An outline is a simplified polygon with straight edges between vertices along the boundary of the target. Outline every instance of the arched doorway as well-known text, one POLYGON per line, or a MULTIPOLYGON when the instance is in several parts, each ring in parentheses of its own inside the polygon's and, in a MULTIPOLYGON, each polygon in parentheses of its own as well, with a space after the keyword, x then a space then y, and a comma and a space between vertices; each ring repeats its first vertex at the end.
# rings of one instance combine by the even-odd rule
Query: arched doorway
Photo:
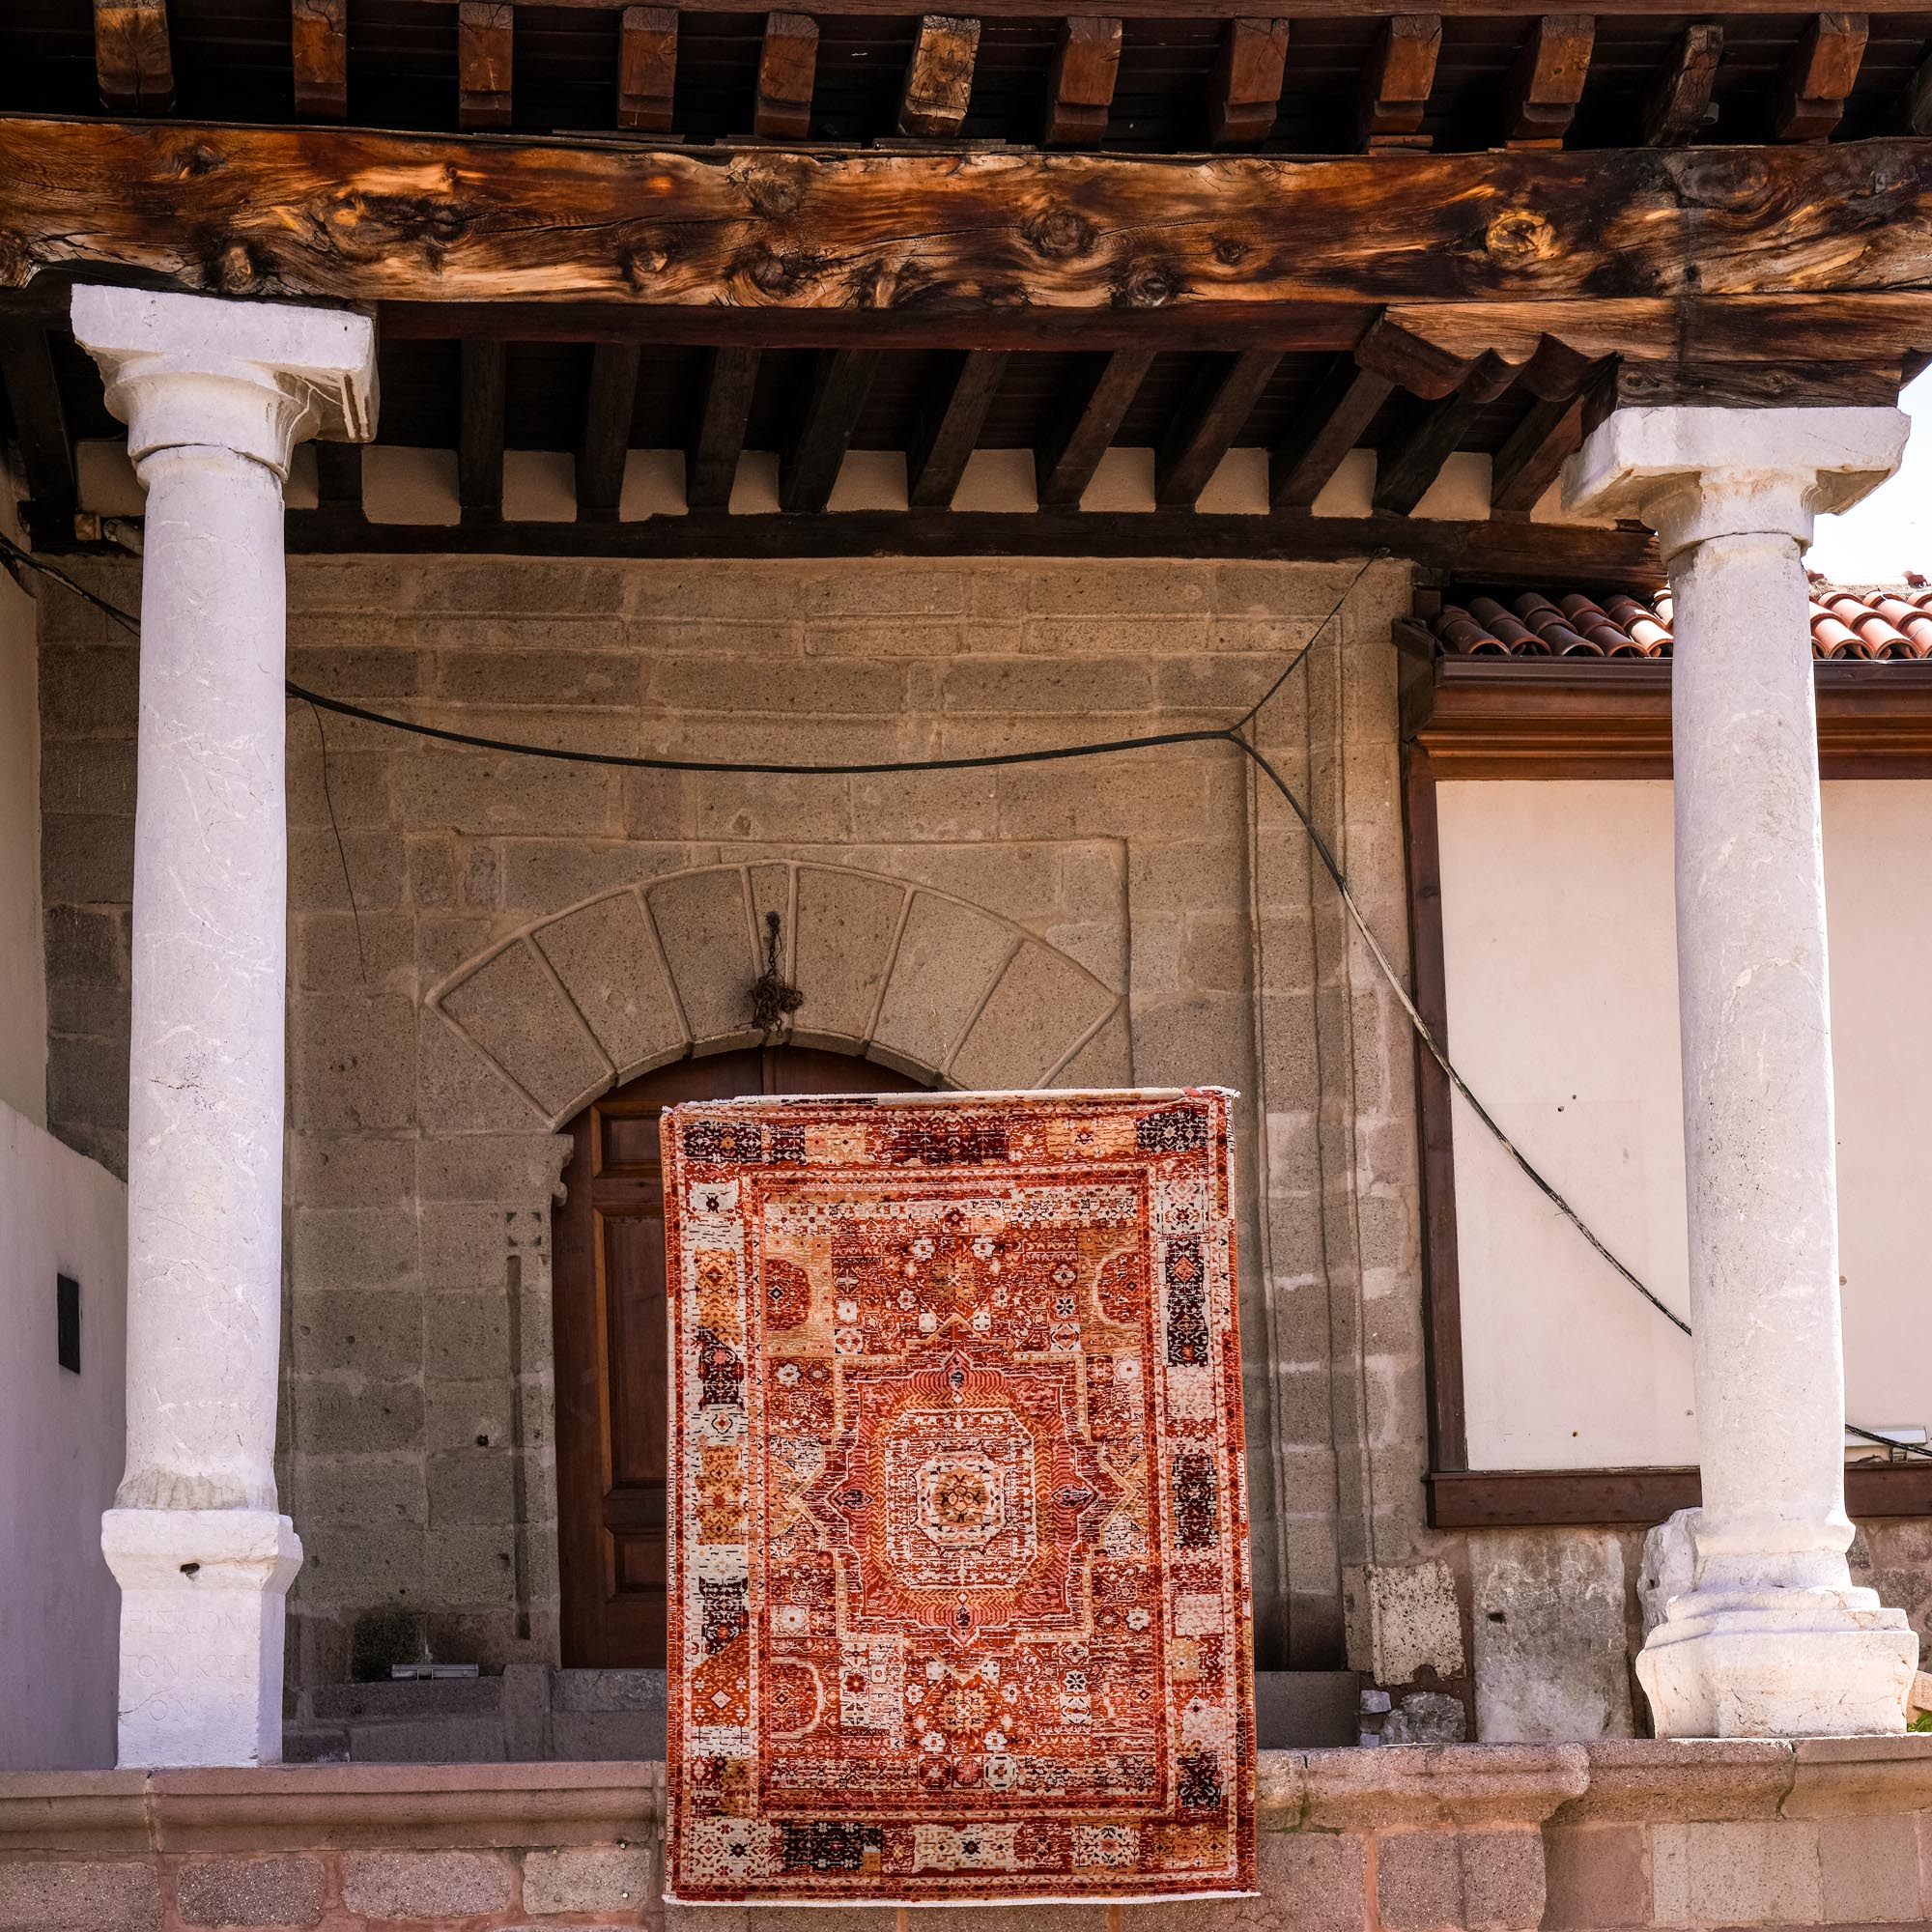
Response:
POLYGON ((657 1117, 672 1102, 759 1094, 911 1091, 923 1084, 871 1062, 841 1054, 776 1045, 679 1061, 611 1091, 588 1106, 569 1126, 574 1148, 564 1174, 567 1201, 555 1215, 553 1281, 561 1659, 566 1667, 663 1667, 666 1661, 666 1555, 668 1429, 664 1216, 657 1117))

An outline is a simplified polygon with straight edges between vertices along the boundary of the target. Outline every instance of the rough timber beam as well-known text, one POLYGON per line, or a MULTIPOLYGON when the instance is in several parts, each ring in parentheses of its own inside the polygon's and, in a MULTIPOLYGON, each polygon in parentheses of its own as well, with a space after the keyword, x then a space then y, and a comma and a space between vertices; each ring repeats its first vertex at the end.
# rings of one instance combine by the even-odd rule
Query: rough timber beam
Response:
POLYGON ((347 119, 347 87, 348 0, 291 0, 291 53, 296 115, 300 120, 339 122, 347 119))
POLYGON ((173 110, 175 92, 170 34, 164 0, 93 0, 98 82, 101 102, 110 112, 131 114, 164 114, 173 110))
POLYGON ((1763 148, 1172 160, 1007 152, 950 154, 637 149, 635 142, 473 140, 333 128, 68 122, 0 117, 0 287, 26 285, 40 270, 133 272, 213 293, 400 305, 515 304, 522 322, 557 303, 611 315, 613 332, 698 342, 771 343, 788 325, 819 344, 1044 347, 1130 342, 1239 347, 1243 327, 1282 347, 1303 346, 1284 324, 1325 317, 1329 348, 1351 347, 1384 303, 1423 317, 1448 303, 1461 311, 1456 355, 1551 333, 1591 356, 1630 348, 1645 333, 1755 360, 1803 355, 1787 340, 1723 322, 1751 298, 1796 307, 1817 360, 1872 360, 1879 325, 1898 352, 1932 347, 1921 291, 1932 277, 1932 143, 1913 139, 1763 148))

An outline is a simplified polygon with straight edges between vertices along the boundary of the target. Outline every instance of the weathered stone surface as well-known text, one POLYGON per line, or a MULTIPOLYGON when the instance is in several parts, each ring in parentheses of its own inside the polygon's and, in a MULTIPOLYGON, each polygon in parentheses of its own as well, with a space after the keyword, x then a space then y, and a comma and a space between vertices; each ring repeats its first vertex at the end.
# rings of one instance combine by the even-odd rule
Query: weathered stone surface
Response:
POLYGON ((440 1004, 472 1042, 554 1119, 567 1117, 583 1099, 610 1083, 611 1071, 569 1000, 527 945, 518 944, 507 948, 447 991, 440 1004))
POLYGON ((827 1041, 860 1041, 867 1038, 906 900, 905 887, 895 881, 838 867, 807 866, 799 867, 796 889, 796 930, 792 938, 793 977, 806 998, 795 1022, 800 1037, 827 1041))
POLYGON ((1344 1577, 1351 1666, 1368 1671, 1378 1685, 1393 1686, 1411 1682, 1426 1668, 1444 1678, 1460 1675, 1463 1667, 1462 1622, 1454 1577, 1446 1564, 1438 1561, 1404 1567, 1385 1565, 1349 1570, 1344 1577))
POLYGON ((509 1906, 512 1869, 495 1854, 468 1852, 351 1852, 343 1859, 343 1901, 349 1910, 376 1918, 452 1918, 499 1911, 509 1906))
POLYGON ((748 877, 741 867, 704 869, 661 880, 648 891, 646 901, 674 983, 689 1038, 703 1042, 756 1038, 750 1027, 750 987, 762 969, 753 937, 748 877))
POLYGON ((0 1860, 0 1926, 11 1932, 144 1932, 161 1925, 161 1900, 157 1874, 150 1863, 136 1860, 72 1861, 53 1860, 0 1860))
POLYGON ((1478 1735, 1484 1742, 1585 1741, 1632 1733, 1625 1627, 1625 1575, 1621 1544, 1612 1532, 1490 1532, 1470 1539, 1478 1735))
POLYGON ((553 1852, 532 1852, 524 1859, 524 1909, 540 1914, 610 1911, 634 1914, 657 1901, 658 1885, 655 1854, 649 1849, 584 1848, 553 1852))
POLYGON ((628 892, 596 901, 537 929, 533 936, 621 1079, 682 1051, 687 1041, 683 1020, 639 900, 628 892))
POLYGON ((1009 925, 965 903, 921 891, 908 909, 874 1031, 874 1053, 912 1070, 945 1068, 979 1005, 1018 944, 1020 936, 1009 925))
POLYGON ((1816 1824, 1780 1821, 1655 1825, 1651 1831, 1655 1923, 1661 1926, 1698 1924, 1816 1924, 1823 1917, 1823 1882, 1816 1824))
POLYGON ((184 1924, 199 1927, 255 1927, 310 1926, 320 1922, 324 1906, 325 1871, 319 1859, 299 1857, 197 1859, 185 1861, 176 1873, 177 1903, 184 1924))
POLYGON ((1463 1923, 1463 1889, 1457 1833, 1446 1831, 1417 1830, 1377 1833, 1376 1839, 1378 1907, 1381 1924, 1394 1932, 1435 1932, 1435 1928, 1457 1927, 1463 1923))
POLYGON ((1895 1813, 1882 1816, 1824 1819, 1818 1827, 1824 1918, 1833 1924, 1898 1922, 1922 1918, 1927 1902, 1921 1894, 1918 1820, 1910 1815, 1895 1813))
POLYGON ((1545 1830, 1547 1914, 1545 1923, 1554 1932, 1590 1927, 1590 1932, 1611 1932, 1616 1928, 1647 1925, 1652 1918, 1648 1837, 1640 1826, 1630 1824, 1545 1830))
POLYGON ((955 1084, 968 1089, 1029 1089, 1041 1086, 1092 1027, 1114 1009, 1118 997, 1064 955, 1030 942, 1013 956, 960 1043, 949 1071, 955 1084))

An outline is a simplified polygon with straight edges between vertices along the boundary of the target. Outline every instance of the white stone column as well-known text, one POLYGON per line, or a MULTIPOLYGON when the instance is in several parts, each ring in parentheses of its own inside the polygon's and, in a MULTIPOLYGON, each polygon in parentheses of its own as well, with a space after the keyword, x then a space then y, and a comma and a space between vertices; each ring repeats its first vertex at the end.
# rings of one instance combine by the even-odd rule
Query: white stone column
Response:
POLYGON ((1903 1615, 1849 1582, 1843 1476, 1843 1392, 1828 972, 1812 662, 1802 555, 1816 513, 1845 509, 1897 468, 1908 423, 1895 410, 1674 407, 1619 410, 1592 434, 1564 475, 1569 507, 1640 518, 1658 530, 1675 600, 1672 683, 1676 898, 1693 1365, 1703 1504, 1691 1518, 1692 1582, 1648 1637, 1636 1665, 1661 1736, 1768 1737, 1898 1731, 1918 1645, 1903 1615))
POLYGON ((286 904, 284 486, 294 445, 310 435, 367 438, 374 412, 373 331, 367 319, 344 313, 87 286, 72 295, 73 331, 103 370, 109 408, 129 426, 129 452, 147 492, 141 628, 129 1115, 127 1471, 101 1530, 104 1554, 121 1586, 119 1759, 122 1767, 268 1764, 280 1758, 284 1597, 302 1554, 289 1520, 279 1513, 272 1464, 280 1324, 286 904))

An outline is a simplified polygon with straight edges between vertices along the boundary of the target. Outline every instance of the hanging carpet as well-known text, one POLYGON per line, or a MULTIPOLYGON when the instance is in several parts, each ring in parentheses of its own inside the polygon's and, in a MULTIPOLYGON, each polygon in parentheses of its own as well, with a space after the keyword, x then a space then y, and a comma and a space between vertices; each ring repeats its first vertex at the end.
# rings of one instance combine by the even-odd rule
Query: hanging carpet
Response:
POLYGON ((1251 1892, 1255 1870, 1252 1658, 1239 1352, 1232 1236, 1228 1094, 1200 1092, 757 1099, 676 1106, 663 1117, 671 1329, 668 1897, 686 1902, 932 1903, 1153 1899, 1251 1892))

